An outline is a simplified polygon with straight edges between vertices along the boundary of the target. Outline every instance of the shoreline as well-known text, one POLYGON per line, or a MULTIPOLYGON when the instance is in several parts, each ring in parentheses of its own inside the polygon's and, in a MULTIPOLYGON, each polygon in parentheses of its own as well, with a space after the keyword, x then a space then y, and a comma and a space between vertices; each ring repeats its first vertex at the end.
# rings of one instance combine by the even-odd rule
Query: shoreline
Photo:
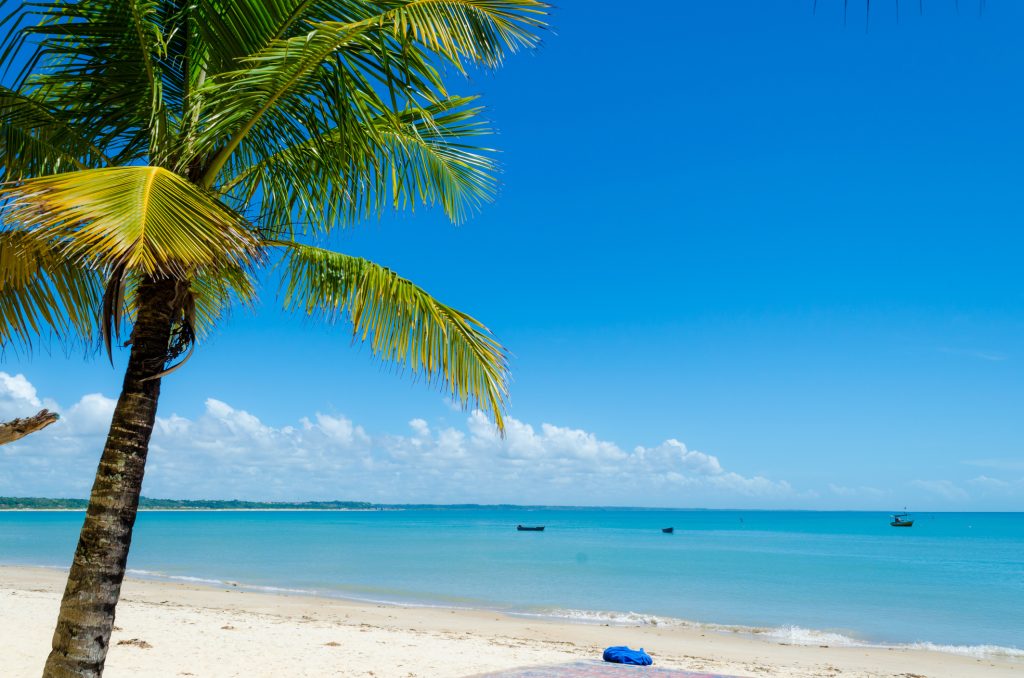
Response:
MULTIPOLYGON (((136 509, 138 513, 145 512, 380 512, 405 510, 399 509, 357 508, 302 508, 298 507, 284 508, 209 508, 205 507, 189 508, 159 508, 148 507, 136 509)), ((84 508, 0 508, 0 512, 79 512, 84 513, 88 509, 84 508)))
MULTIPOLYGON (((205 588, 218 589, 227 588, 272 595, 309 597, 315 599, 336 600, 358 605, 379 605, 410 609, 444 609, 496 614, 523 620, 537 620, 575 625, 603 626, 617 628, 675 628, 739 636, 764 643, 798 646, 827 646, 887 650, 920 650, 984 660, 993 658, 1019 664, 1024 670, 1024 649, 987 644, 956 644, 921 641, 902 643, 863 640, 837 631, 788 625, 775 627, 709 622, 637 612, 560 608, 535 610, 451 604, 440 601, 375 599, 339 591, 325 591, 269 585, 256 585, 233 580, 214 579, 188 575, 170 575, 162 572, 128 568, 125 577, 146 582, 192 585, 205 588)), ((55 566, 29 566, 66 573, 68 569, 55 566)))
MULTIPOLYGON (((603 647, 622 644, 646 648, 658 666, 736 675, 812 677, 826 675, 862 678, 884 676, 1024 676, 1024 662, 1001 656, 974 657, 911 647, 796 645, 712 625, 626 625, 529 616, 477 609, 387 604, 305 594, 256 590, 243 586, 207 584, 126 576, 108 663, 108 676, 153 675, 235 676, 334 676, 342 666, 346 675, 458 677, 524 666, 549 665, 599 659, 603 647)), ((0 649, 11 662, 12 676, 35 676, 45 659, 67 570, 56 568, 0 565, 0 600, 4 600, 4 626, 12 631, 0 637, 0 649)))

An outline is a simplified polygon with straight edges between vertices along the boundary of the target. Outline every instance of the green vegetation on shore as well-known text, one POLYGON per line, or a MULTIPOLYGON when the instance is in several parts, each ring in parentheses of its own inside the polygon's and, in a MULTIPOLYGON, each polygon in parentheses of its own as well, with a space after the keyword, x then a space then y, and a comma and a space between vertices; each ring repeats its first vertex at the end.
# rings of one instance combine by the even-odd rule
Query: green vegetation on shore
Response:
MULTIPOLYGON (((159 499, 140 497, 139 509, 265 509, 270 510, 301 509, 398 510, 456 510, 479 509, 546 509, 553 510, 578 508, 571 506, 526 505, 506 504, 417 504, 379 503, 335 500, 331 501, 277 502, 230 500, 201 500, 159 499)), ((85 510, 89 500, 76 498, 6 497, 0 496, 0 510, 11 509, 54 509, 85 510)), ((615 507, 621 509, 630 507, 615 507)))
MULTIPOLYGON (((273 502, 263 502, 232 500, 199 500, 157 499, 141 497, 139 507, 145 509, 371 509, 375 506, 368 502, 346 501, 273 502)), ((0 509, 85 509, 88 503, 87 499, 62 498, 9 497, 0 497, 0 509)))
MULTIPOLYGON (((327 501, 281 502, 230 500, 203 500, 159 499, 140 497, 139 509, 225 509, 249 509, 280 510, 284 509, 351 510, 489 510, 501 509, 560 510, 583 508, 593 509, 612 508, 618 510, 648 510, 643 507, 582 507, 569 505, 489 504, 470 503, 460 504, 419 504, 379 503, 335 500, 327 501)), ((21 509, 85 510, 89 500, 76 498, 7 497, 0 496, 0 510, 21 509)), ((699 511, 708 509, 695 507, 682 509, 660 509, 669 510, 699 511)))

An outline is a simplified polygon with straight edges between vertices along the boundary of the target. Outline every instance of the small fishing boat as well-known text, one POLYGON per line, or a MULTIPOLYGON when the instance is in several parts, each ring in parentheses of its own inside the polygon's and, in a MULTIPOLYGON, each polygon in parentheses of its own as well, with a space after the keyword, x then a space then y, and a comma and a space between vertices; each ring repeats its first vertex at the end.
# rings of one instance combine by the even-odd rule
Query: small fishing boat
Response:
POLYGON ((674 532, 674 527, 668 527, 666 528, 662 528, 662 532, 668 534, 673 534, 674 532))
POLYGON ((529 526, 517 525, 517 531, 522 531, 541 532, 545 530, 545 526, 529 526))
POLYGON ((892 519, 890 525, 894 527, 910 527, 914 525, 914 520, 909 513, 897 513, 891 515, 892 519))

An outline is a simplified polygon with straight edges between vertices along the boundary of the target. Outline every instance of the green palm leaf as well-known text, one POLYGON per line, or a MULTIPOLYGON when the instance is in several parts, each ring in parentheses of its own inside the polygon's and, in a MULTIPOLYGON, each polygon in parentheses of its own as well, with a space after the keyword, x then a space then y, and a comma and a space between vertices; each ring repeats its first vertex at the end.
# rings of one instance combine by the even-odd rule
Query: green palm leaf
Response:
MULTIPOLYGON (((444 86, 433 61, 438 55, 462 67, 464 60, 496 67, 507 52, 537 44, 536 30, 541 24, 547 6, 535 0, 403 0, 399 2, 366 3, 366 14, 348 21, 330 20, 311 23, 307 33, 273 41, 268 47, 241 60, 245 67, 215 76, 205 84, 205 105, 218 111, 217 119, 201 133, 207 140, 197 140, 197 149, 208 149, 225 137, 231 137, 213 155, 202 174, 201 185, 214 186, 219 174, 241 143, 266 118, 281 133, 302 136, 292 119, 312 103, 330 101, 321 94, 325 85, 334 81, 328 76, 338 70, 370 77, 393 93, 417 94, 431 98, 444 95, 444 86)), ((361 87, 364 96, 373 97, 372 87, 361 87)))
POLYGON ((94 334, 102 289, 99 276, 95 270, 79 265, 61 253, 58 248, 34 235, 23 231, 0 231, 0 345, 5 347, 15 343, 31 346, 33 338, 48 331, 61 340, 80 340, 88 342, 94 334))
POLYGON ((50 109, 44 103, 0 85, 0 171, 5 182, 22 178, 87 168, 111 163, 110 159, 88 139, 81 136, 81 132, 72 124, 63 119, 63 115, 50 109))
POLYGON ((216 200, 179 176, 159 167, 131 166, 80 171, 29 179, 0 190, 0 198, 7 201, 3 214, 5 221, 32 230, 42 238, 60 243, 64 255, 78 262, 91 262, 103 270, 119 270, 154 276, 172 276, 185 279, 195 269, 246 264, 257 252, 258 242, 243 220, 216 200))
POLYGON ((240 59, 256 53, 270 45, 273 41, 307 32, 311 21, 324 20, 329 17, 339 21, 351 21, 366 14, 371 4, 363 0, 235 0, 231 2, 219 2, 215 0, 198 0, 190 4, 197 32, 202 36, 201 43, 209 48, 205 64, 207 73, 213 75, 237 68, 240 59))
POLYGON ((487 148, 471 143, 474 138, 491 132, 478 117, 483 108, 471 106, 476 97, 454 96, 428 106, 411 106, 399 112, 382 111, 366 122, 354 120, 282 150, 256 162, 243 164, 241 172, 223 187, 243 203, 258 195, 263 231, 291 234, 294 220, 309 225, 315 233, 379 213, 384 205, 391 204, 396 208, 419 204, 440 204, 452 221, 459 222, 495 196, 497 166, 487 148))
POLYGON ((255 282, 249 272, 242 267, 230 266, 214 270, 203 271, 192 278, 190 287, 192 310, 191 324, 198 338, 202 339, 210 334, 221 320, 228 316, 232 309, 237 306, 252 309, 256 304, 257 292, 255 282))
POLYGON ((13 89, 47 105, 50 111, 60 111, 78 130, 81 136, 119 162, 138 161, 150 151, 158 151, 167 126, 162 90, 163 39, 158 10, 163 3, 158 0, 123 0, 71 2, 50 0, 23 3, 9 20, 25 27, 16 31, 10 31, 1 44, 4 52, 14 53, 30 44, 34 53, 27 65, 36 67, 22 73, 13 89))
POLYGON ((397 34, 410 36, 430 50, 443 55, 459 65, 464 61, 477 62, 493 67, 500 65, 505 54, 522 48, 535 46, 539 40, 536 30, 542 26, 547 7, 545 3, 529 0, 408 0, 382 3, 390 8, 387 17, 392 23, 397 34))
POLYGON ((472 317, 439 302, 422 289, 388 269, 363 259, 309 246, 286 242, 280 244, 287 248, 284 263, 284 302, 287 309, 334 321, 345 318, 352 323, 354 336, 369 343, 374 354, 387 361, 410 368, 413 372, 442 380, 464 405, 471 401, 492 414, 499 429, 503 430, 502 412, 507 391, 507 359, 505 351, 484 326, 472 317))
POLYGON ((480 152, 490 150, 467 143, 468 138, 490 133, 488 128, 477 117, 483 108, 466 106, 476 97, 452 97, 430 106, 409 108, 387 119, 392 124, 380 125, 379 133, 383 140, 381 153, 383 164, 390 168, 393 204, 397 209, 416 202, 427 204, 439 202, 452 220, 458 222, 466 218, 468 213, 493 198, 496 191, 495 175, 497 166, 492 157, 480 152))

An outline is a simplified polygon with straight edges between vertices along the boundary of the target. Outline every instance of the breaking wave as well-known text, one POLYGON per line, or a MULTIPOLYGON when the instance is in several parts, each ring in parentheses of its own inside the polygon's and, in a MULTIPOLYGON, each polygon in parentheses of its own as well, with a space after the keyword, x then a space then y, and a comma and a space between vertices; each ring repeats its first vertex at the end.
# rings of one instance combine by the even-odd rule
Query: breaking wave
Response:
POLYGON ((147 579, 172 581, 198 584, 206 586, 227 587, 235 587, 253 591, 261 591, 271 593, 318 595, 317 591, 312 590, 259 585, 245 584, 235 581, 197 577, 184 575, 172 575, 161 572, 141 569, 127 569, 127 574, 147 579))
POLYGON ((780 644, 815 646, 888 648, 931 651, 980 658, 998 657, 1024 661, 1024 649, 987 644, 979 645, 956 645, 919 642, 900 644, 874 643, 837 632, 812 629, 791 625, 770 628, 704 623, 676 618, 631 612, 596 611, 556 608, 532 613, 514 613, 518 616, 542 617, 560 619, 581 623, 629 626, 649 626, 705 629, 718 632, 745 634, 780 644))

